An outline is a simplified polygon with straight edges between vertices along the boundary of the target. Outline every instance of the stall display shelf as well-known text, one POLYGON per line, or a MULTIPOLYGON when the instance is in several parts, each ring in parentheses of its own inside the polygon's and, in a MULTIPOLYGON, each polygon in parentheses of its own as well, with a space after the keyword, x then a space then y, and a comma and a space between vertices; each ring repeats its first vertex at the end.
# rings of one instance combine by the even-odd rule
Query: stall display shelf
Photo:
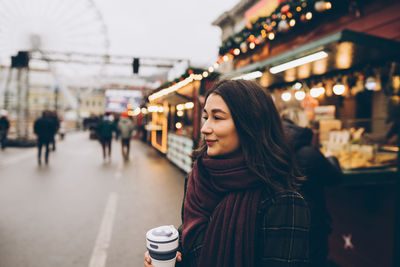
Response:
POLYGON ((193 149, 193 141, 190 137, 178 135, 172 133, 168 133, 167 146, 167 158, 181 169, 187 173, 189 173, 192 167, 192 160, 191 156, 193 149))

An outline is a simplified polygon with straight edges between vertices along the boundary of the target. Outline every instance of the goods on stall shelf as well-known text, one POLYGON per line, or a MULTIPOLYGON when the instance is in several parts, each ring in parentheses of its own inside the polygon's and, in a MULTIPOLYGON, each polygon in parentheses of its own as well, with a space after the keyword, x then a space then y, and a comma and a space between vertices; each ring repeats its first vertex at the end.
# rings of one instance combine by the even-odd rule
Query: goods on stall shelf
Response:
POLYGON ((174 133, 168 133, 167 150, 167 158, 176 165, 183 170, 188 173, 189 173, 192 167, 192 160, 191 156, 193 149, 193 140, 190 138, 185 136, 173 134, 174 133))
POLYGON ((397 163, 397 151, 392 149, 392 150, 385 149, 389 146, 382 145, 375 141, 371 141, 368 133, 364 134, 366 130, 362 127, 358 128, 354 128, 331 131, 329 134, 329 140, 322 143, 322 147, 321 149, 324 154, 332 154, 337 157, 338 160, 342 169, 347 170, 367 169, 378 168, 386 168, 395 167, 397 163))

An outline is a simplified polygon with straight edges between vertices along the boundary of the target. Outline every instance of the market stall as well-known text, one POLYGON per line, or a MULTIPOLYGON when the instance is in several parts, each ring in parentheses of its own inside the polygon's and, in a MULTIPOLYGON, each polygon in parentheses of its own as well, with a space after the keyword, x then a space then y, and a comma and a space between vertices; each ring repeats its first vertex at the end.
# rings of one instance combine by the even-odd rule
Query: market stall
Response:
MULTIPOLYGON (((344 266, 379 266, 390 266, 397 260, 395 252, 400 238, 394 238, 400 223, 398 217, 400 204, 396 200, 399 184, 399 147, 398 140, 399 132, 398 121, 400 117, 400 43, 395 41, 359 33, 347 30, 343 30, 261 62, 255 63, 246 67, 246 73, 263 70, 259 80, 260 84, 270 89, 281 112, 294 112, 303 125, 312 128, 315 134, 314 143, 323 153, 336 156, 345 175, 341 185, 327 188, 326 193, 328 208, 332 216, 333 230, 330 236, 330 256, 335 262, 344 266), (285 65, 320 53, 321 57, 294 67, 285 69, 285 65)), ((244 74, 242 68, 226 76, 226 78, 244 74)))
POLYGON ((221 56, 233 61, 235 70, 225 74, 223 78, 244 78, 255 79, 263 86, 270 90, 280 111, 284 112, 295 113, 300 124, 312 128, 315 134, 314 143, 323 153, 336 155, 345 176, 341 184, 327 188, 326 193, 328 208, 331 215, 333 228, 330 237, 330 258, 341 266, 398 266, 400 262, 398 254, 400 247, 400 201, 399 147, 398 138, 400 131, 398 126, 400 115, 400 43, 397 39, 399 35, 392 22, 398 20, 400 7, 398 3, 369 2, 370 6, 364 9, 363 18, 359 13, 362 9, 358 6, 348 14, 343 10, 332 13, 325 18, 319 17, 319 24, 312 27, 287 27, 286 31, 282 30, 285 23, 290 23, 288 16, 300 16, 310 14, 310 21, 317 13, 317 2, 331 4, 335 7, 336 2, 322 1, 282 1, 281 5, 269 16, 260 18, 252 24, 252 28, 245 29, 223 43, 221 56), (315 10, 304 11, 303 4, 308 7, 313 6, 315 10), (261 32, 260 36, 255 33, 258 26, 261 32))
POLYGON ((210 87, 217 74, 202 70, 196 70, 190 69, 175 82, 169 83, 154 91, 149 97, 148 111, 152 113, 152 123, 146 127, 151 131, 151 144, 162 153, 173 163, 182 170, 187 173, 192 169, 192 156, 193 149, 197 147, 200 139, 200 125, 201 107, 200 98, 206 89, 210 87))

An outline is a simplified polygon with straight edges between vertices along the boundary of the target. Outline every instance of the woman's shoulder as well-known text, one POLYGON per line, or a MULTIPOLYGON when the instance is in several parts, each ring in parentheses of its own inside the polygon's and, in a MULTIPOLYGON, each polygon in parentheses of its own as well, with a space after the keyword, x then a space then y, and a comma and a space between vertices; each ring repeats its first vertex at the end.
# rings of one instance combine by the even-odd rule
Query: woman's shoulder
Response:
POLYGON ((307 208, 307 204, 302 194, 297 191, 293 189, 287 189, 279 191, 275 191, 266 188, 262 192, 258 210, 259 212, 264 213, 272 207, 277 206, 298 206, 307 208))

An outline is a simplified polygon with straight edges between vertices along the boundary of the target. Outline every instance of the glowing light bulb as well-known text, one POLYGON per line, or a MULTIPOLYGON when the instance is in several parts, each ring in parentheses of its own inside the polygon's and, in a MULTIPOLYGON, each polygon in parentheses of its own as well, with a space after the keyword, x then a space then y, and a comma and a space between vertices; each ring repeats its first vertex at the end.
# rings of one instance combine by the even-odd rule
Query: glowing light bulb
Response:
POLYGON ((194 103, 192 102, 186 102, 188 103, 184 103, 186 104, 184 105, 186 109, 192 109, 194 107, 194 103))
POLYGON ((295 98, 300 101, 304 99, 306 95, 304 91, 298 91, 296 92, 295 93, 295 98))
POLYGON ((182 128, 183 125, 181 124, 183 123, 177 122, 175 125, 176 128, 178 129, 182 128))
POLYGON ((333 86, 333 90, 334 94, 338 95, 342 95, 345 91, 345 86, 342 84, 337 84, 333 86))
POLYGON ((286 102, 290 100, 291 98, 291 94, 289 92, 286 92, 282 93, 281 97, 283 101, 287 101, 286 102))
POLYGON ((310 95, 315 98, 316 98, 322 95, 323 93, 324 95, 325 90, 326 89, 322 87, 318 87, 316 88, 312 88, 310 91, 310 95))
POLYGON ((271 33, 268 34, 268 38, 271 40, 273 40, 275 38, 275 34, 271 32, 271 33))

